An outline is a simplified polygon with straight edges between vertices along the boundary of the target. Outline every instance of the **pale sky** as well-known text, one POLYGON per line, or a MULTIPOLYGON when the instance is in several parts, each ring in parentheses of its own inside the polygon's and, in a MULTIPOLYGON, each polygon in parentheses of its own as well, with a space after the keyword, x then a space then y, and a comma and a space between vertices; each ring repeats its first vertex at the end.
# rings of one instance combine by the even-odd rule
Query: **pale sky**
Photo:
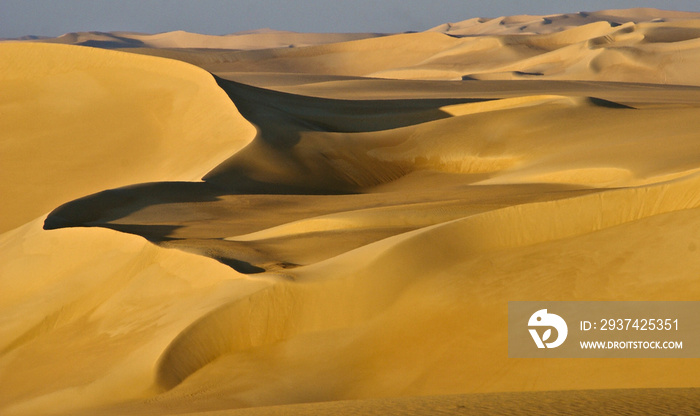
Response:
POLYGON ((584 1, 554 0, 525 1, 511 0, 323 0, 0 0, 0 39, 32 35, 57 36, 64 33, 78 31, 133 31, 151 33, 179 30, 210 34, 224 34, 263 28, 304 32, 374 32, 391 33, 423 30, 448 22, 455 22, 474 17, 493 17, 518 14, 549 14, 618 8, 647 7, 700 12, 700 0, 645 1, 641 0, 590 0, 584 1))

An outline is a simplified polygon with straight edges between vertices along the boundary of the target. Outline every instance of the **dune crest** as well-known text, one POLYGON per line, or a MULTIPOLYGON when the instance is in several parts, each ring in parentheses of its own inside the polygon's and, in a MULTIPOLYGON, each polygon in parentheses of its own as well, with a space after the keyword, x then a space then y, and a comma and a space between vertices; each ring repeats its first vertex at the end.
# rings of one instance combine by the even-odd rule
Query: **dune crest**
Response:
POLYGON ((236 33, 225 35, 208 35, 177 30, 169 32, 150 34, 130 32, 73 32, 64 34, 55 38, 25 39, 19 40, 39 41, 43 43, 50 43, 67 44, 112 49, 137 48, 160 49, 221 49, 244 50, 306 46, 325 43, 345 42, 352 40, 382 36, 381 34, 361 33, 339 33, 319 34, 269 30, 262 30, 236 33))

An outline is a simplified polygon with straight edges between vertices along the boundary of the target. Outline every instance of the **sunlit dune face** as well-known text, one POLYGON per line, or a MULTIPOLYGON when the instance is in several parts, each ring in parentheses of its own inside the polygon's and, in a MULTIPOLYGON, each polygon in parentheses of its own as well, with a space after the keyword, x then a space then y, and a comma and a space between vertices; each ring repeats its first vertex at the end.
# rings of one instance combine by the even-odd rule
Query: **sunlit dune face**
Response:
POLYGON ((475 412, 549 414, 552 406, 562 413, 595 414, 613 409, 634 414, 679 414, 697 406, 697 361, 684 358, 529 359, 508 357, 508 301, 696 301, 700 218, 700 18, 693 14, 637 9, 549 16, 516 16, 449 23, 424 32, 396 34, 305 34, 268 31, 222 36, 174 32, 158 34, 74 33, 41 42, 0 42, 0 292, 0 413, 11 415, 207 414, 211 411, 294 414, 475 412))

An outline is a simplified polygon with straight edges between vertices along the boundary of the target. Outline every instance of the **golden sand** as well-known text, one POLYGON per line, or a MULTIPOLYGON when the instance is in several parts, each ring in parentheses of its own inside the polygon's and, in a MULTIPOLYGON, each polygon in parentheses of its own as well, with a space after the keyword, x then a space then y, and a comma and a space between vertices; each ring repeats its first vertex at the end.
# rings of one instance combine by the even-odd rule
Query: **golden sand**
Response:
POLYGON ((376 414, 553 413, 539 404, 555 404, 559 414, 598 414, 603 408, 642 414, 691 414, 698 406, 697 359, 507 359, 507 302, 515 300, 699 300, 700 202, 700 14, 634 9, 554 16, 518 16, 451 23, 424 32, 392 35, 294 34, 266 31, 219 37, 177 32, 154 35, 122 33, 74 33, 44 42, 0 42, 0 191, 4 197, 0 222, 0 412, 4 415, 332 414, 354 412, 376 414))

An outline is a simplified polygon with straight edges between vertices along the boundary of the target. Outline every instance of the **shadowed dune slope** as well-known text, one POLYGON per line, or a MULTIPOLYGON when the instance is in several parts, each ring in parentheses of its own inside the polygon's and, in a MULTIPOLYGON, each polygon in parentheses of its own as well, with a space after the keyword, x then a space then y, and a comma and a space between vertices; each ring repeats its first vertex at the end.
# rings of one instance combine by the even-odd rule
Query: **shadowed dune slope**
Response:
POLYGON ((311 192, 355 192, 360 189, 390 181, 401 176, 405 171, 399 164, 395 165, 376 163, 367 154, 371 148, 385 146, 387 142, 380 140, 355 140, 348 146, 346 140, 354 136, 341 133, 377 132, 408 126, 448 117, 440 108, 446 105, 475 101, 471 99, 382 100, 332 100, 306 97, 270 91, 220 79, 220 85, 238 105, 246 118, 259 127, 259 133, 254 142, 242 153, 238 154, 206 175, 203 180, 217 185, 238 187, 250 181, 283 185, 286 181, 291 187, 306 188, 311 192), (315 135, 330 133, 315 140, 315 135), (362 166, 366 162, 373 166, 362 166), (332 133, 339 133, 335 139, 332 133), (248 171, 247 177, 240 177, 248 171), (310 139, 312 143, 305 144, 310 139))
MULTIPOLYGON (((634 108, 609 101, 576 96, 545 95, 483 100, 471 98, 442 100, 327 100, 274 92, 233 83, 223 84, 242 113, 259 127, 256 140, 205 176, 206 183, 183 183, 151 184, 103 192, 66 204, 50 214, 45 227, 103 226, 144 236, 150 240, 206 254, 245 272, 295 267, 324 259, 391 235, 499 207, 584 194, 611 187, 648 185, 695 173, 698 148, 690 138, 698 131, 697 109, 672 103, 665 108, 634 108), (660 149, 659 138, 671 130, 675 130, 660 149), (416 124, 375 131, 378 127, 412 123, 416 124), (277 203, 274 214, 266 212, 277 203)), ((589 86, 591 94, 601 92, 606 86, 589 86)), ((540 87, 562 88, 560 84, 542 82, 540 87)), ((646 91, 646 101, 659 94, 656 90, 646 91)), ((507 96, 518 92, 501 88, 500 93, 507 96)))

